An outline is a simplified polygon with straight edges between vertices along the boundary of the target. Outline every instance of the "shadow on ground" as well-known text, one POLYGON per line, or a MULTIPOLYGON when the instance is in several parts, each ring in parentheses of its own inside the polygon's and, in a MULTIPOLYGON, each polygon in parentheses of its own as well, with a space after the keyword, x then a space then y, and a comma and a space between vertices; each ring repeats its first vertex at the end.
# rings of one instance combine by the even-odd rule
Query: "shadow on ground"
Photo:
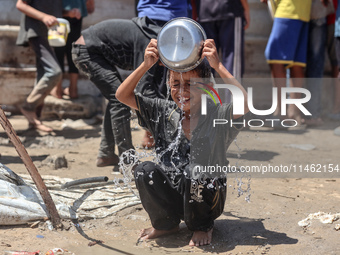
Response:
MULTIPOLYGON (((22 164, 22 161, 20 157, 18 156, 8 156, 2 155, 0 162, 5 165, 8 164, 17 163, 22 164)), ((32 160, 40 162, 47 158, 50 155, 41 155, 37 156, 31 156, 32 160)))
MULTIPOLYGON (((296 244, 299 239, 288 237, 285 233, 268 230, 264 227, 263 219, 255 219, 243 217, 238 217, 226 212, 223 214, 229 218, 225 219, 216 220, 213 235, 213 241, 211 245, 199 247, 203 252, 213 252, 217 253, 231 251, 237 246, 256 246, 256 247, 269 245, 292 244, 296 244)), ((158 246, 166 248, 176 248, 182 251, 189 249, 188 243, 189 243, 192 233, 182 224, 180 231, 175 235, 156 239, 156 242, 158 246)))
POLYGON ((227 153, 227 158, 239 158, 244 160, 257 161, 267 161, 271 160, 276 156, 280 154, 272 151, 256 150, 245 150, 240 153, 227 153))

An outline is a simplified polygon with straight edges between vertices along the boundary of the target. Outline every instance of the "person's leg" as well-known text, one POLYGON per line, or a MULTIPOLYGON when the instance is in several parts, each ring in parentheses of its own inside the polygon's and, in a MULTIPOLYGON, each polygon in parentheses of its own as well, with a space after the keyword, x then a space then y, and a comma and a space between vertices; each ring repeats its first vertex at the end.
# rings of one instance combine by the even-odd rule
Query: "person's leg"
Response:
POLYGON ((328 24, 327 27, 327 41, 326 45, 328 58, 329 58, 332 69, 332 77, 334 78, 338 78, 339 70, 336 52, 335 45, 335 40, 334 33, 335 25, 333 24, 328 24))
MULTIPOLYGON (((334 85, 334 89, 333 106, 332 111, 329 115, 330 118, 334 120, 340 120, 340 75, 339 75, 334 85)), ((340 63, 340 37, 335 37, 335 50, 337 58, 338 63, 340 63)))
POLYGON ((315 125, 322 124, 322 120, 320 119, 321 111, 321 102, 322 84, 322 80, 324 68, 324 64, 326 43, 327 29, 326 18, 321 18, 323 19, 311 20, 309 24, 309 30, 307 51, 306 80, 306 88, 311 92, 311 98, 306 105, 312 116, 306 116, 305 123, 308 125, 315 125))
POLYGON ((69 69, 68 68, 70 86, 63 92, 67 95, 72 99, 74 99, 78 98, 78 90, 77 86, 78 82, 79 72, 72 60, 72 43, 76 41, 81 35, 82 21, 82 17, 81 19, 69 18, 70 25, 71 29, 71 32, 69 33, 66 45, 66 52, 67 61, 69 69))
MULTIPOLYGON (((57 60, 62 71, 62 73, 65 73, 64 67, 65 69, 64 60, 64 59, 66 51, 66 46, 63 47, 55 47, 54 50, 56 57, 57 60)), ((63 94, 62 83, 62 78, 55 87, 51 90, 50 94, 55 97, 61 99, 63 94)))
POLYGON ((98 167, 102 167, 109 166, 118 165, 119 161, 119 157, 115 154, 115 146, 111 146, 115 144, 115 142, 114 137, 112 131, 111 119, 110 114, 110 107, 111 106, 107 105, 104 115, 103 123, 101 131, 101 139, 99 151, 97 158, 96 165, 98 167))
MULTIPOLYGON (((110 113, 112 132, 114 138, 114 142, 118 145, 119 155, 125 151, 134 148, 132 144, 130 121, 131 111, 130 113, 130 108, 118 101, 115 96, 116 90, 121 83, 121 78, 115 66, 111 64, 101 55, 94 53, 89 54, 85 45, 78 45, 76 44, 72 50, 73 60, 77 67, 86 74, 87 74, 91 81, 95 84, 102 94, 109 102, 108 104, 110 113)), ((109 147, 114 147, 116 144, 110 144, 109 147)))
POLYGON ((281 91, 283 87, 286 87, 286 69, 284 65, 282 64, 270 64, 271 74, 271 75, 273 82, 273 87, 276 87, 278 90, 278 96, 277 100, 278 104, 276 109, 273 115, 278 117, 279 119, 281 116, 281 111, 282 113, 281 104, 281 91))
MULTIPOLYGON (((301 88, 304 86, 304 79, 305 75, 304 71, 304 67, 296 65, 290 68, 291 80, 290 86, 292 87, 301 88)), ((287 110, 287 117, 291 119, 295 119, 298 123, 298 124, 302 124, 302 118, 300 110, 294 105, 293 104, 289 104, 287 110)), ((292 99, 297 99, 301 98, 301 94, 299 93, 290 93, 289 96, 292 99)))
POLYGON ((243 65, 243 59, 244 35, 244 31, 241 16, 236 18, 232 18, 224 20, 218 22, 218 39, 221 50, 221 56, 223 64, 230 73, 238 80, 242 77, 244 68, 243 65))
POLYGON ((31 92, 28 96, 24 104, 21 108, 22 112, 28 120, 31 126, 42 131, 51 132, 52 129, 42 124, 37 115, 36 112, 37 107, 43 104, 45 98, 50 92, 54 86, 56 86, 62 77, 62 72, 56 59, 53 49, 49 45, 47 38, 36 37, 30 39, 30 44, 36 55, 37 63, 37 80, 36 84, 31 92))
POLYGON ((177 231, 180 220, 183 215, 183 197, 173 186, 171 182, 163 170, 159 166, 152 162, 142 162, 134 170, 135 181, 143 207, 147 212, 151 221, 152 227, 141 231, 140 238, 145 239, 151 239, 156 238, 162 235, 169 234, 177 231))
POLYGON ((212 239, 212 233, 215 219, 223 213, 226 196, 226 178, 210 179, 201 180, 202 175, 198 179, 193 179, 190 177, 190 173, 188 173, 182 177, 180 185, 182 190, 184 191, 184 220, 189 230, 194 232, 189 244, 191 246, 198 246, 210 244, 212 239))
MULTIPOLYGON (((221 62, 230 73, 233 74, 233 52, 234 42, 233 37, 229 39, 230 33, 230 27, 233 27, 234 23, 234 18, 229 18, 231 19, 220 21, 202 22, 201 24, 205 31, 208 39, 213 39, 216 45, 216 49, 221 52, 221 62), (223 41, 222 37, 229 38, 223 41)), ((223 103, 229 103, 231 100, 231 94, 229 90, 222 90, 218 92, 220 93, 223 103)), ((213 71, 214 75, 215 73, 214 69, 213 71)))
POLYGON ((280 117, 282 112, 281 105, 281 89, 286 86, 286 66, 294 63, 295 54, 298 43, 299 45, 300 32, 303 22, 296 20, 287 19, 279 18, 275 18, 272 29, 265 51, 265 56, 270 67, 273 80, 273 86, 278 88, 278 105, 274 115, 280 117))

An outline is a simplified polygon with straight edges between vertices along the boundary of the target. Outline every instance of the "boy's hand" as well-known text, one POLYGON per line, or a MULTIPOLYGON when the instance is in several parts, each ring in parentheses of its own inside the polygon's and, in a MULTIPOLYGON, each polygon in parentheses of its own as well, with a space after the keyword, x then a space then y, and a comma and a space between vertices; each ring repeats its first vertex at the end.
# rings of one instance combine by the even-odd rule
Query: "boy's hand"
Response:
POLYGON ((145 65, 149 68, 153 66, 158 60, 159 59, 159 55, 157 47, 157 40, 152 38, 146 49, 145 50, 144 61, 145 65))
POLYGON ((211 67, 216 70, 219 66, 220 62, 216 47, 215 43, 213 39, 207 39, 204 43, 204 45, 202 53, 202 58, 206 57, 211 67))
POLYGON ((57 18, 51 15, 45 14, 42 18, 41 22, 42 21, 47 27, 50 27, 56 24, 58 24, 57 18))

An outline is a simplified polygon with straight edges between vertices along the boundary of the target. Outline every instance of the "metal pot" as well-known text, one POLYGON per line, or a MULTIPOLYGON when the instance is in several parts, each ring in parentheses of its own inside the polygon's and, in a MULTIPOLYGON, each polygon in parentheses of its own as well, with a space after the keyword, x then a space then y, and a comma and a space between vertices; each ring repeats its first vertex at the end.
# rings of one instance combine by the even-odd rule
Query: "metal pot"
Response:
POLYGON ((166 23, 158 34, 157 42, 160 59, 165 66, 172 70, 179 72, 186 72, 192 70, 202 62, 201 53, 206 36, 204 29, 195 21, 189 18, 182 17, 173 19, 166 23))

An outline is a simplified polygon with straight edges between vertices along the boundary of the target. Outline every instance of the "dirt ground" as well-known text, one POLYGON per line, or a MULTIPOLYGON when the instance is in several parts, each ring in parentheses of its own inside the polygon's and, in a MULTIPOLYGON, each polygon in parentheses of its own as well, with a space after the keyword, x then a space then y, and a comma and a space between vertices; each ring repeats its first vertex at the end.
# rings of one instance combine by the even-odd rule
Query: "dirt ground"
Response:
MULTIPOLYGON (((321 212, 334 214, 340 212, 340 170, 330 173, 330 168, 340 167, 340 136, 336 136, 333 131, 340 123, 327 121, 324 125, 315 129, 281 131, 265 130, 243 130, 229 150, 228 157, 233 166, 277 166, 295 168, 297 173, 250 174, 240 173, 228 175, 228 194, 224 213, 215 222, 212 245, 202 247, 189 247, 188 243, 192 234, 181 222, 179 233, 173 235, 143 242, 136 242, 140 229, 150 226, 149 218, 141 205, 130 207, 104 219, 89 220, 80 222, 78 227, 66 221, 67 230, 50 231, 41 224, 33 229, 27 225, 13 226, 0 226, 0 251, 14 250, 39 251, 44 255, 49 249, 60 247, 76 254, 203 254, 209 253, 216 254, 340 254, 340 232, 335 229, 340 219, 328 224, 322 223, 318 219, 311 220, 309 226, 301 227, 297 223, 311 214, 321 212), (102 240, 102 244, 87 246, 92 240, 102 240), (311 171, 320 164, 321 173, 311 171), (242 176, 243 184, 239 182, 242 176)), ((88 125, 73 129, 62 129, 63 121, 45 122, 56 130, 54 135, 40 134, 32 130, 27 131, 28 124, 22 116, 11 116, 10 120, 42 176, 51 175, 76 179, 106 175, 111 179, 116 176, 112 174, 112 167, 97 168, 95 164, 100 138, 100 123, 88 125), (46 157, 62 153, 68 161, 68 167, 54 170, 41 163, 46 157)), ((0 161, 19 175, 28 173, 15 150, 10 144, 4 131, 0 127, 0 161)), ((143 129, 133 130, 133 141, 137 147, 142 141, 143 129)))

